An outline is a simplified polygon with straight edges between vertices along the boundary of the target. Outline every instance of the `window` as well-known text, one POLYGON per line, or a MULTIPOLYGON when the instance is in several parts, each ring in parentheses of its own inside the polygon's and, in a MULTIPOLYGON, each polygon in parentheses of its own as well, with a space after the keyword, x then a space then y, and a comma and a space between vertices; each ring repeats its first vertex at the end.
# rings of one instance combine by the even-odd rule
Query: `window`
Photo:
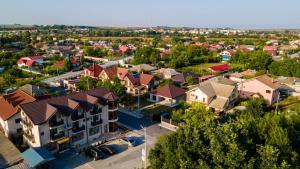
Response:
POLYGON ((19 119, 15 119, 15 123, 18 124, 20 123, 21 119, 22 118, 17 118, 19 119))
POLYGON ((44 132, 41 132, 40 135, 43 136, 44 134, 44 132))
POLYGON ((82 140, 84 137, 84 132, 82 132, 80 133, 74 134, 72 137, 72 143, 82 140))
POLYGON ((100 116, 97 115, 93 116, 93 121, 98 121, 99 117, 100 116))
POLYGON ((207 99, 203 98, 203 102, 205 102, 205 100, 207 99))
POLYGON ((18 128, 17 130, 17 134, 23 133, 21 132, 23 131, 22 128, 18 128))
POLYGON ((266 93, 270 94, 272 92, 270 90, 266 90, 266 93))
POLYGON ((92 136, 99 133, 100 129, 99 131, 99 126, 95 126, 97 127, 90 128, 89 131, 89 135, 92 136))

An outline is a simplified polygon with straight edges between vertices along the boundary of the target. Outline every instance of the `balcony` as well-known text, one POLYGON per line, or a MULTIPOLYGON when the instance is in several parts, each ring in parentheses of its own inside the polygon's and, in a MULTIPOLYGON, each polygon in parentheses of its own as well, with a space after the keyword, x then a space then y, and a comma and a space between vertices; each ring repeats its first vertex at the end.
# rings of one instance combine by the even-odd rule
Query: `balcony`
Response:
POLYGON ((111 112, 109 112, 109 121, 113 121, 118 120, 117 112, 115 111, 111 112))
POLYGON ((91 126, 96 126, 102 124, 103 120, 101 119, 100 119, 96 121, 95 120, 91 121, 91 126))
POLYGON ((58 121, 56 120, 49 121, 49 127, 52 128, 58 127, 63 125, 64 123, 64 122, 62 119, 58 121))
POLYGON ((61 138, 65 137, 65 133, 64 132, 60 132, 56 134, 50 134, 50 137, 51 141, 55 141, 61 138))
POLYGON ((102 113, 102 108, 93 108, 93 110, 89 113, 92 115, 94 115, 102 113))
POLYGON ((72 112, 71 119, 74 121, 76 121, 84 118, 84 114, 82 112, 79 116, 78 112, 74 112, 73 114, 72 112))
POLYGON ((108 111, 116 111, 118 108, 118 106, 117 102, 109 102, 108 105, 108 111))
POLYGON ((33 127, 31 123, 30 122, 23 119, 22 119, 20 123, 22 124, 20 125, 26 126, 28 128, 32 128, 33 127))
POLYGON ((23 135, 25 138, 33 143, 35 142, 34 137, 34 136, 27 131, 25 130, 23 134, 23 135))
POLYGON ((85 130, 85 125, 80 126, 82 127, 74 126, 73 125, 72 131, 73 133, 77 133, 85 130))

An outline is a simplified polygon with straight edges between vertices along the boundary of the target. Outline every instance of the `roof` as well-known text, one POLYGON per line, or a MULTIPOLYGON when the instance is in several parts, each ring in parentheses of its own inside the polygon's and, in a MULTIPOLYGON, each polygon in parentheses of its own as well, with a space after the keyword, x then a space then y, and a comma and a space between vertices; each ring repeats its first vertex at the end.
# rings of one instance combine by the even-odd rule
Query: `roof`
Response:
POLYGON ((153 75, 141 73, 139 76, 140 80, 140 83, 143 85, 148 85, 154 78, 154 76, 153 75))
POLYGON ((243 75, 246 76, 253 76, 257 73, 255 72, 257 71, 249 69, 247 70, 246 70, 240 73, 243 75))
POLYGON ((195 79, 198 79, 199 77, 200 76, 196 74, 191 72, 183 72, 185 73, 181 73, 174 76, 172 78, 173 81, 181 83, 185 83, 186 82, 186 78, 190 76, 191 77, 195 79))
POLYGON ((45 162, 50 161, 56 158, 47 150, 47 149, 43 147, 38 147, 40 148, 30 148, 23 152, 22 155, 22 156, 29 165, 29 166, 33 168, 45 162))
POLYGON ((169 68, 162 68, 156 71, 159 73, 165 75, 173 76, 179 74, 176 70, 169 68))
POLYGON ((0 116, 4 121, 15 115, 17 112, 18 107, 19 105, 35 101, 35 98, 34 98, 20 89, 17 89, 17 90, 9 94, 0 97, 0 108, 1 106, 0 112, 0 116))
POLYGON ((115 76, 119 76, 120 79, 123 79, 129 72, 129 70, 125 68, 115 67, 111 68, 107 68, 103 69, 103 73, 104 71, 107 75, 109 79, 111 79, 115 77, 115 76))
POLYGON ((61 61, 57 61, 51 66, 58 68, 63 68, 65 64, 65 61, 63 60, 59 60, 61 61))
POLYGON ((210 69, 215 72, 222 72, 227 70, 231 67, 227 64, 223 64, 221 65, 213 66, 208 69, 210 69))
POLYGON ((22 159, 20 151, 16 148, 14 144, 2 133, 0 131, 0 164, 0 168, 4 168, 9 167, 21 161, 22 159))
POLYGON ((261 75, 263 76, 259 76, 255 78, 253 79, 255 79, 269 87, 275 90, 281 87, 280 83, 277 81, 276 81, 267 75, 261 75))
POLYGON ((167 85, 160 87, 153 91, 152 93, 157 95, 169 98, 173 98, 172 99, 177 97, 185 95, 186 90, 183 89, 171 84, 167 84, 167 85))
POLYGON ((69 116, 79 106, 84 107, 82 108, 89 109, 97 100, 105 105, 107 101, 114 101, 119 98, 116 96, 106 88, 97 88, 99 89, 94 89, 86 91, 76 92, 70 94, 66 96, 60 96, 42 100, 38 100, 30 103, 24 104, 20 106, 34 124, 41 124, 46 122, 58 111, 62 113, 66 116, 69 116))
POLYGON ((44 95, 43 89, 42 91, 39 86, 28 84, 25 85, 20 87, 19 89, 30 95, 34 97, 35 96, 40 96, 44 95))
POLYGON ((157 69, 157 68, 148 64, 139 64, 141 65, 137 65, 131 68, 130 71, 134 71, 139 72, 144 71, 142 70, 149 72, 149 71, 153 71, 157 69))
POLYGON ((100 66, 96 64, 96 65, 91 66, 85 70, 92 72, 91 73, 94 78, 95 77, 99 77, 99 75, 102 71, 104 69, 100 66))
POLYGON ((211 103, 210 102, 209 107, 214 108, 219 110, 223 110, 226 106, 227 101, 228 99, 222 97, 218 97, 214 99, 213 99, 211 103))
POLYGON ((201 76, 200 79, 202 81, 203 81, 207 80, 216 76, 213 75, 203 75, 205 76, 201 76))

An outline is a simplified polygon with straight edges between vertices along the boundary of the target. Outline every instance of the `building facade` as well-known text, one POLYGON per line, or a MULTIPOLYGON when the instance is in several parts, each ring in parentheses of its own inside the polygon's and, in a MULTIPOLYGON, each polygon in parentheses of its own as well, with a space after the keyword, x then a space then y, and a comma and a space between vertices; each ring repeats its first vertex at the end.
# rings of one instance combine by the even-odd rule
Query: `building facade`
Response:
POLYGON ((117 123, 118 119, 117 112, 118 107, 117 104, 117 97, 106 88, 100 88, 87 91, 79 92, 64 96, 56 97, 44 100, 37 101, 30 103, 21 105, 21 112, 22 124, 24 132, 24 140, 32 147, 46 147, 53 152, 64 150, 69 147, 78 147, 83 146, 100 138, 105 136, 105 135, 117 132, 118 128, 117 123))

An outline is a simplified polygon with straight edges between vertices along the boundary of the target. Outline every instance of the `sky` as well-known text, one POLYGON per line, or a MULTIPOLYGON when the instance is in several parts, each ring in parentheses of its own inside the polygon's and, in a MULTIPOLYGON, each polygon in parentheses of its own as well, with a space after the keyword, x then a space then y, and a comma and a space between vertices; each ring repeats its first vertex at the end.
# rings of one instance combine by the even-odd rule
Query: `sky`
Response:
POLYGON ((300 28, 300 0, 0 0, 0 24, 18 24, 33 25, 31 24, 46 25, 58 24, 71 25, 100 26, 127 27, 139 27, 162 26, 183 27, 181 26, 194 27, 208 27, 212 28, 219 27, 226 27, 247 29, 250 28, 300 28))

